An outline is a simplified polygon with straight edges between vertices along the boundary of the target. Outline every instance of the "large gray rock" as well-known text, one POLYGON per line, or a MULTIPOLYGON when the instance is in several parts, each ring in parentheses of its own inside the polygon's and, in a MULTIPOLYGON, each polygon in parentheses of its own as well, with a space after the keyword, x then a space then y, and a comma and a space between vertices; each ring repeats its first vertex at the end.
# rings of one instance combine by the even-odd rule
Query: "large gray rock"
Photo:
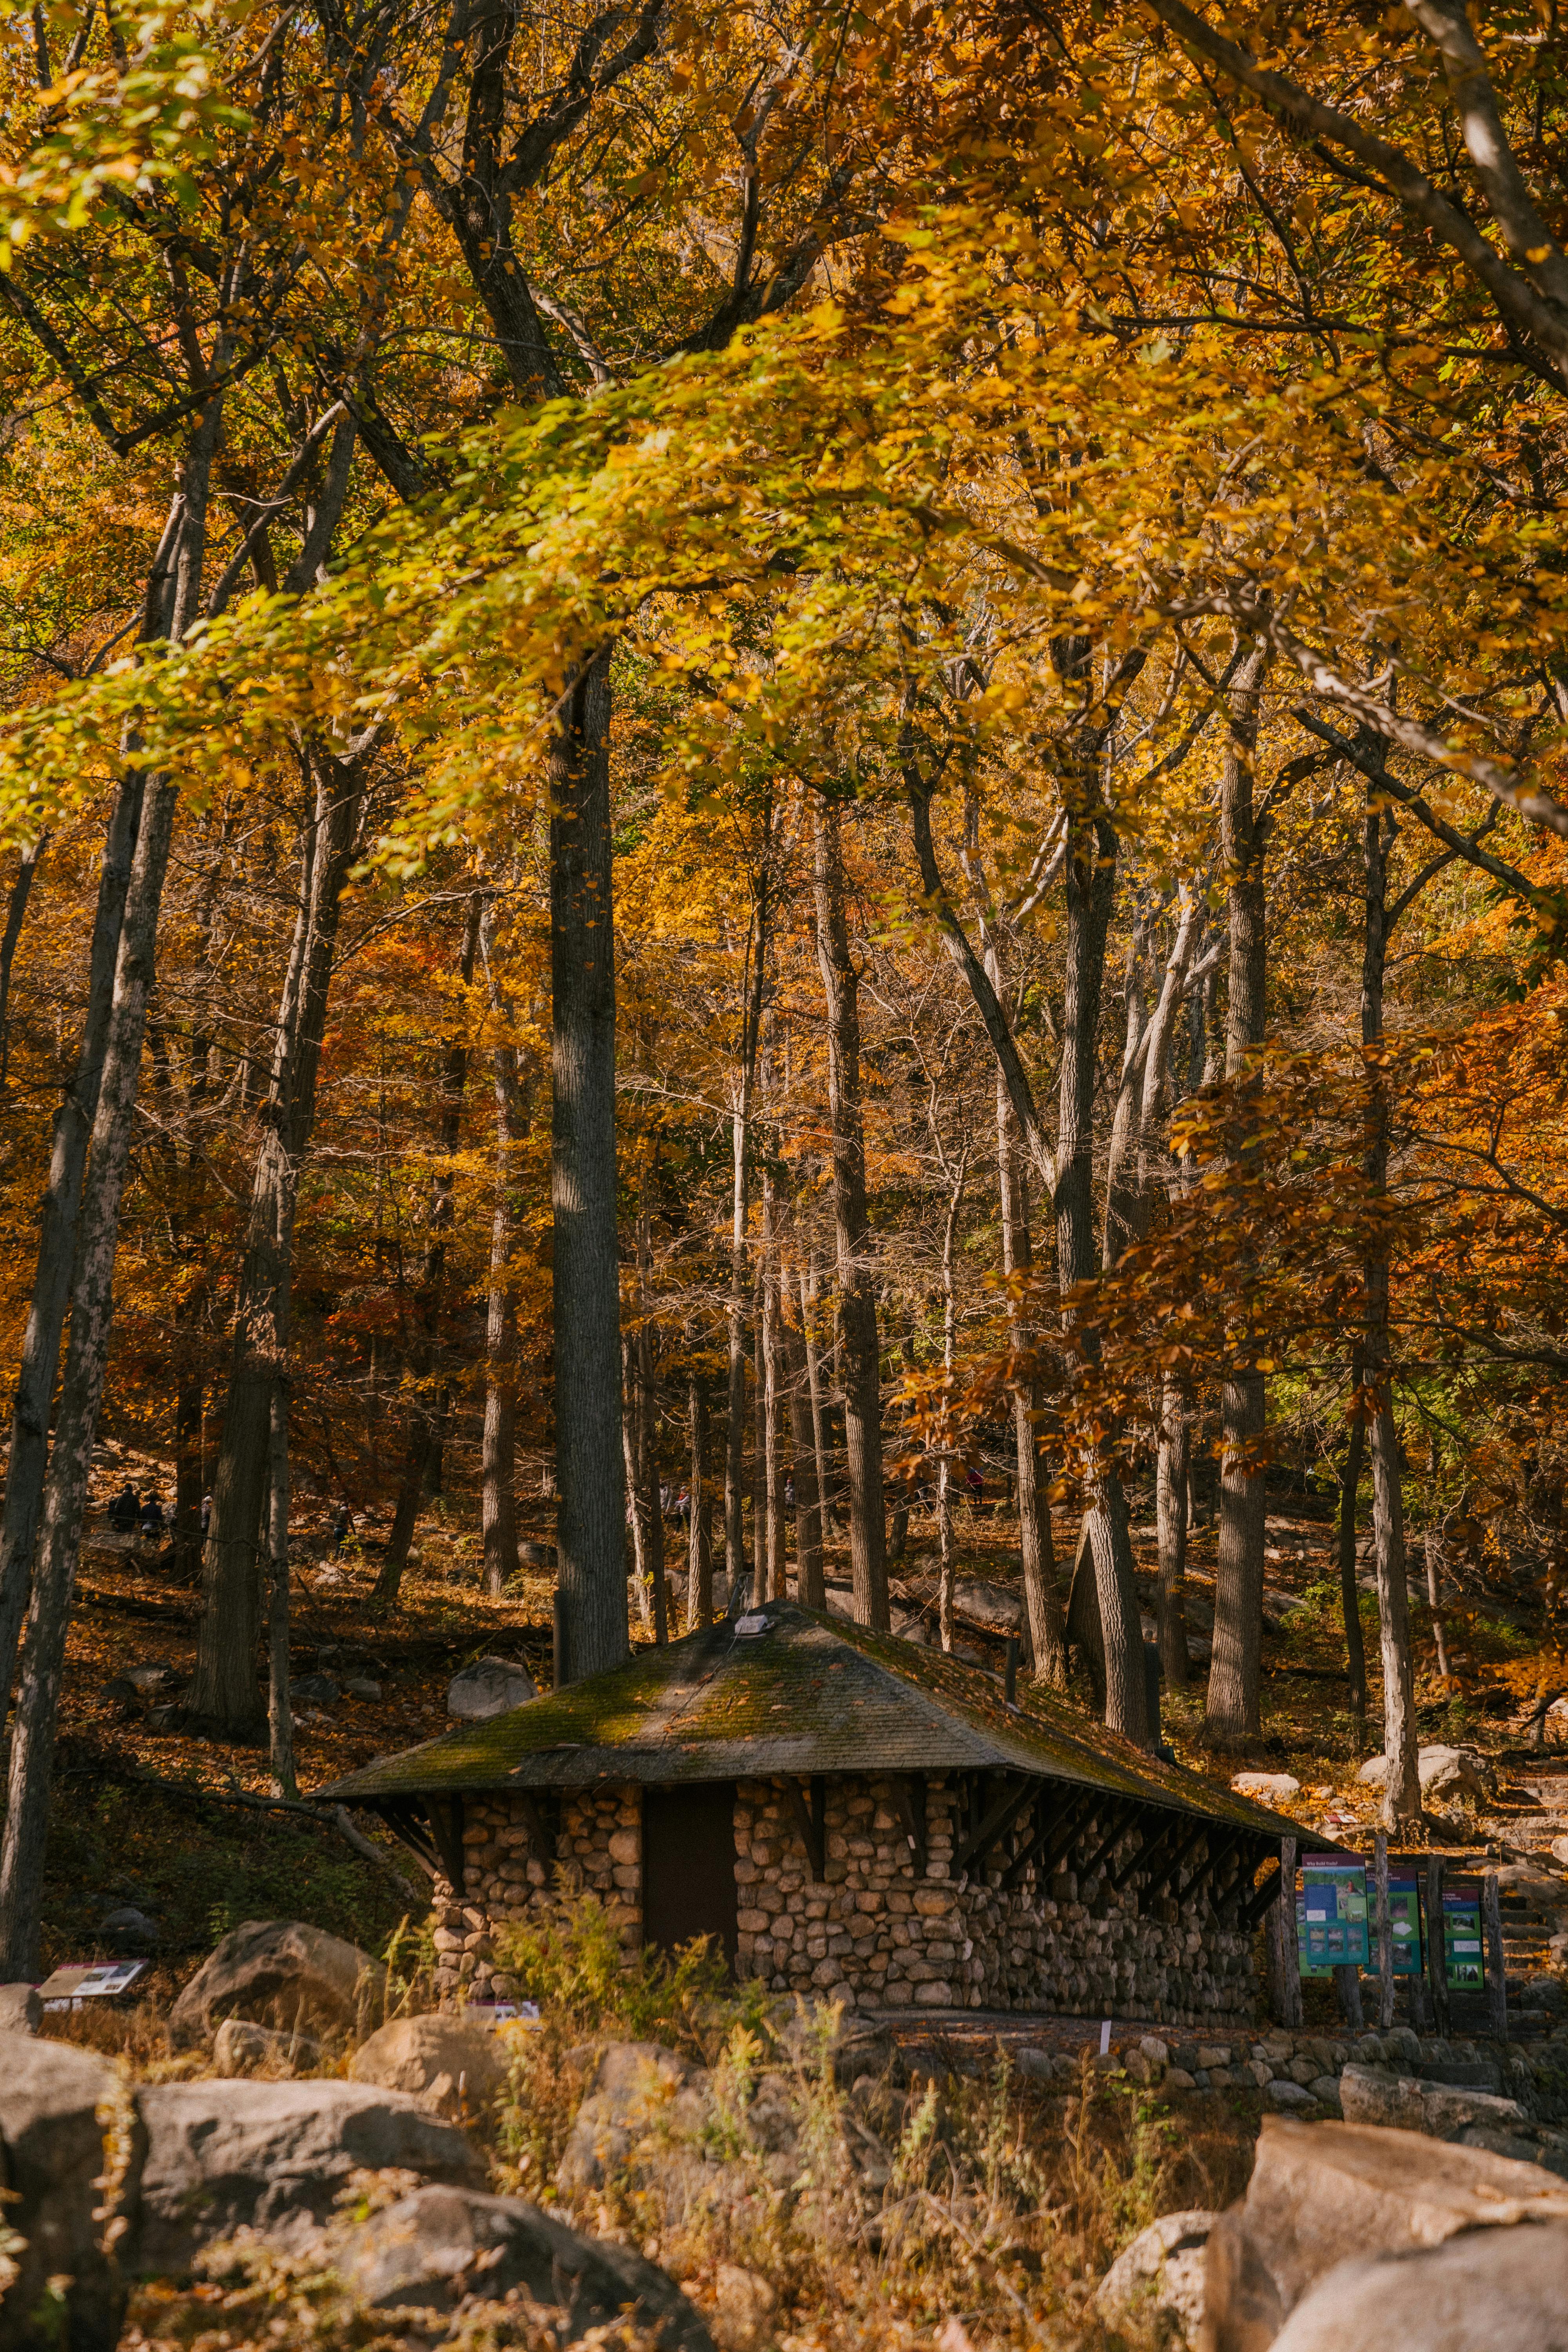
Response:
POLYGON ((1475 2088, 1384 2074, 1350 2063, 1339 2077, 1342 2111, 1346 2121, 1416 2131, 1439 2139, 1457 2139, 1468 2126, 1482 2126, 1498 2130, 1529 2120, 1518 2102, 1475 2088))
POLYGON ((1095 2300, 1100 2315, 1109 2327, 1131 2326, 1152 2330, 1159 2341, 1194 2344, 1203 2316, 1206 2242, 1219 2216, 1206 2210, 1192 2210, 1165 2215, 1143 2231, 1118 2257, 1100 2286, 1095 2300))
POLYGON ((214 2040, 213 2061, 215 2074, 220 2077, 237 2077, 266 2070, 277 2075, 318 2064, 321 2054, 320 2046, 312 2038, 297 2032, 286 2032, 238 2018, 228 2018, 219 2027, 214 2040))
POLYGON ((37 1988, 28 1982, 0 1985, 0 2032, 22 2032, 36 2035, 43 2015, 43 2005, 37 1988))
POLYGON ((2 2211, 5 2226, 26 2242, 12 2252, 19 2271, 0 2305, 0 2352, 40 2352, 40 2347, 68 2343, 71 2352, 110 2352, 118 2344, 125 2301, 118 2273, 104 2250, 95 2212, 105 2201, 99 2183, 105 2168, 104 2130, 97 2110, 121 2096, 119 2077, 102 2060, 68 2045, 12 2032, 0 2036, 0 2176, 9 2198, 2 2211))
POLYGON ((484 2168, 466 2137, 405 2095, 345 2082, 309 2081, 160 2084, 142 2091, 139 2103, 148 2140, 138 2209, 121 2251, 126 2268, 142 2276, 184 2275, 201 2248, 243 2226, 252 2226, 290 2247, 305 2244, 331 2214, 335 2196, 353 2171, 397 2168, 426 2181, 478 2187, 484 2168))
POLYGON ((323 1931, 299 1921, 247 1922, 226 1936, 177 1998, 169 2018, 169 2038, 177 2051, 206 2043, 224 2017, 237 2015, 288 2032, 342 2032, 379 2009, 384 1999, 384 1970, 369 1954, 323 1931))
POLYGON ((504 1659, 487 1655, 458 1674, 448 1685, 447 1706, 448 1715, 463 1720, 485 1720, 508 1712, 537 1697, 537 1688, 523 1666, 504 1659))
POLYGON ((348 2283, 373 2308, 414 2307, 450 2313, 468 2293, 495 2302, 520 2286, 537 2303, 565 2315, 556 2333, 563 2345, 574 2342, 591 2328, 618 2321, 629 2305, 635 2326, 650 2334, 666 2352, 712 2352, 710 2338, 698 2313, 668 2276, 629 2249, 608 2240, 585 2238, 525 2201, 433 2186, 416 2192, 360 2224, 338 2245, 335 2263, 348 2283))
POLYGON ((672 2132, 695 2131, 702 2120, 705 2074, 659 2044, 626 2042, 610 2044, 602 2052, 571 2131, 558 2169, 558 2184, 570 2191, 595 2188, 626 2166, 637 2144, 657 2131, 667 2140, 672 2132))
POLYGON ((1398 2347, 1398 2352, 1568 2352, 1568 2224, 1510 2231, 1485 2230, 1459 2236, 1433 2250, 1391 2258, 1346 2262, 1324 2277, 1297 2307, 1275 2340, 1275 2352, 1344 2352, 1349 2344, 1398 2347))
MULTIPOLYGON (((1423 1803, 1476 1802, 1485 1794, 1483 1774, 1475 1759, 1464 1750, 1435 1744, 1418 1749, 1417 1769, 1423 1803)), ((1356 1779, 1364 1785, 1384 1787, 1387 1777, 1387 1756, 1378 1755, 1367 1759, 1359 1769, 1356 1779)))
POLYGON ((355 2080, 405 2093, 451 2121, 460 2123, 478 2117, 491 2105, 507 2082, 510 2053, 504 2039, 495 2029, 460 2013, 448 2011, 402 2018, 384 2025, 355 2052, 349 2070, 355 2080))
POLYGON ((1412 2133, 1331 2121, 1313 2125, 1266 2115, 1247 2198, 1221 2216, 1207 2242, 1203 2352, 1259 2352, 1316 2283, 1342 2262, 1420 2252, 1472 2230, 1568 2221, 1568 2188, 1546 2170, 1481 2149, 1452 2146, 1412 2133))

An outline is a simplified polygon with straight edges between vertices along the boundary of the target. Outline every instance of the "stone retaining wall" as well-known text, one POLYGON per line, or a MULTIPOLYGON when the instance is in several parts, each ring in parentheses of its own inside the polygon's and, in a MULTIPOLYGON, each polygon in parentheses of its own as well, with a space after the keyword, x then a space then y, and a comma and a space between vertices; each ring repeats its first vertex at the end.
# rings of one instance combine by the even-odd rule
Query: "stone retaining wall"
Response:
MULTIPOLYGON (((816 1883, 793 1808, 777 1780, 741 1781, 734 1809, 740 1975, 759 1977, 773 1992, 823 1993, 862 2011, 909 2008, 1027 2010, 1236 2025, 1251 2018, 1256 1995, 1249 1937, 1221 1922, 1206 1892, 1181 1909, 1167 1895, 1140 1915, 1138 1874, 1118 1893, 1108 1883, 1116 1854, 1085 1885, 1065 1869, 1043 1885, 1032 1866, 1010 1890, 1001 1885, 1020 1830, 969 1871, 955 1870, 959 1791, 939 1780, 927 1783, 926 1872, 919 1878, 893 1782, 852 1775, 826 1783, 825 1875, 816 1883)), ((442 1997, 507 1998, 516 1988, 494 1968, 493 1927, 550 1907, 564 1864, 566 1882, 598 1895, 628 1949, 641 1939, 640 1790, 628 1784, 563 1796, 553 1855, 535 1853, 523 1804, 509 1796, 466 1800, 466 1895, 462 1904, 437 1880, 435 1937, 442 1997)))

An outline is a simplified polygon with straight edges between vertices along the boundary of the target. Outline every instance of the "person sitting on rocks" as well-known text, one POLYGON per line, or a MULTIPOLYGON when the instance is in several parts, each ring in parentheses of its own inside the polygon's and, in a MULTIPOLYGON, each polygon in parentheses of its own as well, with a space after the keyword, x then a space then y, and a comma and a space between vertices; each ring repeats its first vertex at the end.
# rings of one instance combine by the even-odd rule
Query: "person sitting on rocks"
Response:
POLYGON ((132 1532, 136 1527, 139 1507, 137 1493, 128 1481, 120 1493, 111 1499, 108 1507, 108 1522, 111 1529, 122 1532, 132 1532))
POLYGON ((163 1510, 156 1494, 149 1494, 141 1506, 139 1524, 142 1538, 145 1541, 159 1541, 163 1537, 165 1522, 163 1510))

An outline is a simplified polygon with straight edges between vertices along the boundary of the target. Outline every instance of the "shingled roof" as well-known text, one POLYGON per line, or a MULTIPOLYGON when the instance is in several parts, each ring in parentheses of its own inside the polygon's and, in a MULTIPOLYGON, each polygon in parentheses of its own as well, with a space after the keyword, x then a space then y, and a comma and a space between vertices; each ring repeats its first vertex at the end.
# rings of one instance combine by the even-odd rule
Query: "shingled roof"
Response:
POLYGON ((638 1650, 627 1664, 368 1766, 318 1793, 331 1800, 368 1804, 501 1790, 578 1788, 605 1780, 650 1785, 862 1772, 931 1775, 963 1771, 1020 1772, 1212 1820, 1273 1842, 1296 1826, 1227 1789, 1142 1753, 1033 1684, 1022 1686, 1016 1706, 1007 1706, 994 1678, 951 1657, 780 1600, 741 1622, 767 1630, 742 1634, 729 1620, 665 1646, 638 1650))

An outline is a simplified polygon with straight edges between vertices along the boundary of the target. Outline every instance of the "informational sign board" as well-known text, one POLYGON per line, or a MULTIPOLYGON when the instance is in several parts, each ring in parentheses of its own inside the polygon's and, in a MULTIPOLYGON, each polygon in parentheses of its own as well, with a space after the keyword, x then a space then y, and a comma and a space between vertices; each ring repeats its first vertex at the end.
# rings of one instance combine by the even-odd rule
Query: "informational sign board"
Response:
POLYGON ((1304 1854, 1297 1880, 1297 1926, 1300 1969, 1303 1976, 1323 1976, 1342 1966, 1366 1968, 1369 1959, 1367 1886, 1364 1863, 1343 1854, 1304 1854))
MULTIPOLYGON (((1394 1976, 1396 1981, 1403 1978, 1420 1978, 1424 1967, 1421 1889, 1415 1865, 1390 1858, 1388 1886, 1394 1976)), ((1369 1892, 1369 1912, 1367 1927, 1370 1971, 1375 1979, 1379 1971, 1374 1892, 1369 1892)))
POLYGON ((1481 1886, 1476 1879, 1445 1880, 1442 1899, 1446 1980, 1450 1989, 1480 1990, 1485 1980, 1481 1918, 1481 1886))
POLYGON ((72 2010, 88 1999, 115 1999, 128 1991, 147 1969, 147 1961, 139 1959, 105 1964, 69 1965, 58 1969, 37 1990, 45 2011, 72 2010))

